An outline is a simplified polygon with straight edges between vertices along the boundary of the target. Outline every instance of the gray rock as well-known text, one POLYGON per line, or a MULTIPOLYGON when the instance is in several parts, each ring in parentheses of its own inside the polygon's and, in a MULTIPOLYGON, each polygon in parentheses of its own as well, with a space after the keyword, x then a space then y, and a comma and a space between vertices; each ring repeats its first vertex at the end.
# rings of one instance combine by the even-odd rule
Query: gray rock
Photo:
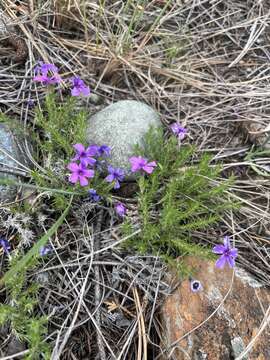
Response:
MULTIPOLYGON (((233 353, 235 360, 245 349, 245 344, 241 337, 236 337, 232 339, 231 342, 233 353)), ((244 360, 248 360, 248 356, 244 356, 243 359, 244 360)))
POLYGON ((112 153, 111 162, 112 166, 122 168, 129 172, 130 164, 128 160, 134 153, 134 146, 137 144, 143 145, 143 139, 150 127, 157 127, 161 126, 159 115, 151 107, 144 103, 132 100, 125 100, 114 103, 101 111, 90 117, 87 132, 87 141, 89 144, 106 145, 112 147, 112 153))
MULTIPOLYGON (((0 179, 7 180, 18 181, 19 177, 17 175, 24 174, 25 170, 21 165, 27 166, 28 162, 24 149, 24 137, 22 132, 19 127, 14 128, 14 129, 5 123, 0 123, 0 179)), ((0 185, 0 204, 11 201, 15 198, 16 192, 16 187, 8 185, 0 185)))

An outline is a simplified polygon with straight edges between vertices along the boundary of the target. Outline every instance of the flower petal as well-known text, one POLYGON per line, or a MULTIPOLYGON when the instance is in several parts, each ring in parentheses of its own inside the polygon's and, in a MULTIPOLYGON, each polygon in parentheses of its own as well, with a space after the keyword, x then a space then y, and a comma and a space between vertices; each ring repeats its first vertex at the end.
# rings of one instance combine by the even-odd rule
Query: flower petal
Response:
POLYGON ((84 167, 82 168, 86 168, 87 167, 89 163, 89 159, 86 157, 81 157, 80 159, 81 165, 84 167))
POLYGON ((131 170, 132 172, 136 172, 140 170, 142 166, 141 165, 141 157, 132 157, 128 159, 130 160, 129 161, 131 165, 131 170))
POLYGON ((53 64, 49 63, 46 63, 40 62, 40 67, 42 72, 46 72, 47 73, 49 71, 54 73, 58 73, 59 70, 57 66, 53 64))
POLYGON ((110 165, 108 167, 108 172, 110 173, 114 173, 115 169, 110 165))
POLYGON ((228 249, 230 248, 230 237, 228 236, 224 236, 224 238, 223 239, 225 248, 228 249))
POLYGON ((116 204, 115 207, 116 212, 119 216, 123 217, 126 213, 126 208, 124 204, 120 202, 116 204))
POLYGON ((120 188, 120 184, 118 180, 116 180, 114 185, 114 189, 119 189, 120 188))
POLYGON ((84 144, 78 143, 74 145, 73 144, 73 148, 79 153, 81 153, 85 151, 85 147, 82 145, 84 144))
POLYGON ((39 82, 43 82, 41 83, 48 81, 48 77, 43 75, 38 75, 34 77, 33 80, 34 81, 39 82))
POLYGON ((71 95, 74 96, 80 96, 81 91, 80 93, 80 91, 81 90, 76 87, 75 87, 71 89, 71 95))
POLYGON ((132 164, 137 163, 137 159, 139 158, 134 156, 129 158, 129 162, 132 164))
POLYGON ((87 86, 82 86, 81 88, 81 92, 83 96, 89 96, 90 94, 90 88, 87 86))
POLYGON ((238 249, 236 248, 232 248, 231 250, 230 248, 229 255, 233 257, 234 257, 234 258, 238 256, 238 249))
POLYGON ((212 250, 213 253, 218 254, 223 254, 226 250, 227 249, 223 246, 225 245, 216 245, 212 250))
POLYGON ((81 186, 83 186, 83 187, 88 185, 88 181, 86 177, 84 176, 79 176, 79 181, 81 186))
POLYGON ((226 258, 228 263, 231 268, 233 268, 235 265, 235 261, 234 257, 230 256, 227 256, 226 258))
POLYGON ((182 140, 185 138, 186 134, 186 133, 181 131, 180 133, 179 131, 178 137, 181 141, 182 140))
POLYGON ((145 165, 144 167, 143 165, 143 169, 147 174, 151 174, 153 172, 154 168, 147 165, 145 165))
POLYGON ((61 81, 62 80, 59 74, 54 74, 53 76, 48 79, 48 83, 51 84, 59 84, 61 81))
POLYGON ((140 170, 140 166, 137 165, 139 164, 133 164, 131 167, 131 172, 136 172, 140 170))
POLYGON ((83 173, 85 175, 82 175, 88 178, 93 178, 95 174, 94 170, 85 169, 83 173))
POLYGON ((119 168, 117 168, 116 171, 119 178, 123 178, 125 174, 125 171, 123 169, 119 168))
POLYGON ((73 163, 74 162, 80 160, 80 156, 81 155, 77 154, 74 156, 75 157, 71 159, 73 163))
POLYGON ((78 174, 76 173, 74 173, 69 176, 69 180, 70 182, 75 184, 76 183, 78 182, 79 178, 78 174))
POLYGON ((154 162, 151 162, 147 164, 144 166, 143 165, 143 169, 146 173, 150 174, 154 171, 154 167, 156 167, 156 162, 152 161, 154 162))
POLYGON ((179 132, 180 125, 177 123, 173 123, 170 127, 172 131, 174 134, 178 134, 179 132))
POLYGON ((79 170, 79 165, 77 163, 71 162, 73 163, 69 163, 67 166, 67 167, 70 171, 75 172, 79 170))
POLYGON ((100 147, 96 145, 92 145, 88 147, 87 146, 86 152, 88 156, 95 156, 98 152, 99 148, 100 147))
POLYGON ((109 146, 105 145, 101 145, 98 149, 98 152, 99 156, 109 157, 111 152, 111 148, 109 146))
POLYGON ((92 166, 96 164, 97 160, 93 158, 89 157, 88 160, 88 164, 92 166))
POLYGON ((110 182, 114 181, 114 175, 113 174, 109 174, 105 179, 105 181, 110 182))
POLYGON ((221 269, 225 266, 226 262, 227 261, 226 256, 222 255, 216 262, 216 264, 215 264, 217 268, 221 268, 221 269))

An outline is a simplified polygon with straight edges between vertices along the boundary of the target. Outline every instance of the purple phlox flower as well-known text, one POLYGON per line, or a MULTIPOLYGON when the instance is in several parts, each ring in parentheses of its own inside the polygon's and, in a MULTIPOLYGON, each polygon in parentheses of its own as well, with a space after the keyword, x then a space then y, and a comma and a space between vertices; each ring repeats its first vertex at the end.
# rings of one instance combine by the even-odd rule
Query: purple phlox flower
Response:
POLYGON ((83 166, 86 167, 89 165, 93 166, 94 164, 95 166, 96 160, 92 157, 96 155, 97 151, 97 150, 94 146, 90 146, 86 148, 81 144, 78 143, 78 144, 73 145, 73 147, 76 151, 76 154, 72 161, 80 161, 83 166))
POLYGON ((235 259, 238 255, 238 250, 235 248, 231 248, 230 245, 230 239, 227 235, 224 238, 224 245, 219 245, 221 244, 214 246, 214 247, 212 251, 216 254, 221 255, 219 259, 216 262, 216 267, 219 268, 223 268, 227 262, 232 269, 235 265, 235 259))
POLYGON ((131 164, 131 171, 134 172, 142 171, 142 170, 149 174, 151 174, 157 165, 155 161, 149 162, 148 161, 148 160, 140 156, 136 157, 134 156, 129 159, 129 160, 131 164))
POLYGON ((120 202, 119 202, 115 204, 115 210, 117 214, 121 217, 124 217, 126 214, 127 209, 126 208, 124 204, 120 202))
POLYGON ((80 77, 76 76, 77 77, 73 77, 71 80, 73 88, 72 87, 71 92, 72 96, 89 96, 90 94, 90 90, 89 88, 80 77))
POLYGON ((11 246, 8 240, 4 238, 0 238, 0 245, 3 249, 5 253, 9 254, 10 250, 11 250, 11 246))
POLYGON ((187 131, 187 129, 183 127, 179 124, 176 122, 174 123, 170 126, 170 127, 173 133, 177 136, 179 140, 183 140, 185 138, 187 131))
POLYGON ((125 176, 124 170, 119 168, 115 168, 111 166, 108 166, 108 170, 109 174, 105 179, 105 181, 110 182, 114 182, 114 189, 119 189, 120 187, 120 182, 124 180, 124 174, 125 176))
POLYGON ((95 189, 91 189, 88 191, 90 198, 90 200, 94 202, 98 202, 101 198, 100 195, 98 195, 95 189))
POLYGON ((29 99, 28 98, 27 103, 29 106, 30 107, 34 107, 35 103, 33 99, 29 99))
POLYGON ((53 249, 52 248, 50 245, 45 245, 47 246, 41 246, 39 250, 40 257, 41 256, 45 256, 51 253, 53 249))
POLYGON ((58 73, 58 69, 54 64, 39 62, 39 65, 36 66, 34 70, 35 75, 33 79, 34 81, 39 82, 40 82, 45 85, 49 85, 58 84, 61 82, 61 78, 59 74, 58 73))
POLYGON ((93 178, 95 173, 94 170, 88 169, 81 164, 83 163, 78 164, 73 162, 69 164, 68 164, 67 168, 73 173, 69 176, 69 180, 70 182, 75 184, 75 183, 79 182, 81 186, 87 186, 88 184, 88 178, 93 178))
POLYGON ((98 156, 103 157, 101 156, 105 157, 109 157, 111 152, 111 148, 106 145, 101 145, 98 149, 98 156))
POLYGON ((191 291, 193 292, 197 292, 203 289, 202 285, 201 285, 200 281, 196 280, 191 280, 190 285, 191 291))

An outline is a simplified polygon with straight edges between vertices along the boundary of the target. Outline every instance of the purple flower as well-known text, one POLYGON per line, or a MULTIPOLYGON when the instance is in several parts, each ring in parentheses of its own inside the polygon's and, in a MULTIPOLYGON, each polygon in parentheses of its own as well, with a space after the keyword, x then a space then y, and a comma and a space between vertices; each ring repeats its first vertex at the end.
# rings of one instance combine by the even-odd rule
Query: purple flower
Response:
POLYGON ((124 204, 120 202, 119 202, 115 204, 115 210, 117 214, 121 217, 124 217, 126 214, 127 209, 126 208, 124 204))
POLYGON ((202 290, 202 286, 200 282, 201 281, 195 280, 191 280, 190 287, 192 292, 197 292, 201 290, 202 290))
POLYGON ((176 122, 174 123, 170 126, 170 127, 173 133, 177 136, 179 140, 183 140, 185 138, 187 131, 187 129, 181 126, 176 122))
POLYGON ((35 103, 33 99, 29 99, 28 101, 27 99, 27 103, 30 108, 31 108, 35 106, 35 103))
POLYGON ((123 169, 117 168, 113 168, 112 166, 108 166, 108 170, 109 174, 105 179, 105 181, 109 182, 113 182, 114 180, 114 189, 116 189, 120 188, 120 184, 119 182, 124 180, 124 176, 125 174, 123 169))
POLYGON ((89 96, 90 94, 90 90, 89 88, 80 77, 76 76, 78 77, 73 77, 71 80, 73 88, 72 87, 71 92, 72 96, 89 96))
POLYGON ((73 173, 69 176, 69 180, 70 182, 75 184, 75 183, 79 182, 81 186, 87 186, 88 184, 88 178, 93 178, 94 176, 94 170, 90 170, 83 166, 81 163, 79 164, 73 162, 69 164, 68 164, 67 168, 73 173))
POLYGON ((39 250, 39 252, 40 256, 44 256, 47 255, 52 252, 52 247, 49 245, 45 246, 41 246, 39 250))
POLYGON ((142 170, 149 174, 151 174, 157 165, 155 161, 149 162, 148 161, 148 160, 140 156, 137 157, 133 156, 135 157, 131 157, 129 160, 131 164, 131 171, 134 172, 142 171, 142 170))
POLYGON ((219 259, 216 262, 216 267, 219 268, 223 268, 227 262, 232 269, 235 265, 235 259, 238 255, 238 250, 235 248, 231 248, 230 245, 230 240, 228 236, 224 236, 224 245, 217 245, 213 248, 212 252, 216 254, 221 255, 219 259))
POLYGON ((11 246, 8 240, 4 238, 0 238, 0 247, 1 245, 5 253, 9 254, 10 250, 11 250, 11 246))
POLYGON ((85 150, 85 147, 83 145, 78 143, 78 144, 73 145, 74 149, 76 150, 76 154, 72 161, 80 161, 83 166, 86 167, 89 165, 95 165, 96 161, 92 156, 95 156, 97 152, 97 148, 94 146, 87 147, 85 150))
POLYGON ((61 82, 61 78, 59 74, 58 73, 58 69, 54 64, 39 62, 39 65, 36 66, 34 70, 35 75, 33 79, 34 81, 39 82, 40 82, 45 85, 59 84, 61 82))
POLYGON ((102 156, 104 157, 108 157, 110 156, 111 148, 106 145, 103 145, 99 147, 98 150, 98 154, 101 158, 102 156))
POLYGON ((101 198, 97 193, 95 189, 90 189, 88 192, 90 196, 90 200, 94 202, 98 202, 101 198))

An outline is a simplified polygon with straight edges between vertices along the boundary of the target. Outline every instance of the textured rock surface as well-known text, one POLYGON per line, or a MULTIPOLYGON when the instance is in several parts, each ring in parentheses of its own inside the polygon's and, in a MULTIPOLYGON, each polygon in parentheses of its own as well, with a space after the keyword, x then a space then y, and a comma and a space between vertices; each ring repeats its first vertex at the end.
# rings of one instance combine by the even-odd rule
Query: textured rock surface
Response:
MULTIPOLYGON (((18 128, 16 130, 16 136, 14 130, 11 130, 9 126, 0 122, 0 178, 5 179, 17 180, 18 179, 17 175, 13 175, 12 172, 16 172, 25 170, 19 164, 27 165, 27 158, 25 154, 24 149, 23 136, 19 135, 18 128)), ((10 186, 0 185, 0 204, 14 199, 16 192, 16 188, 10 186)))
MULTIPOLYGON (((182 338, 177 344, 173 351, 169 351, 164 357, 177 360, 187 359, 198 360, 202 359, 213 360, 227 360, 236 359, 258 332, 270 302, 270 294, 269 289, 262 288, 259 283, 254 280, 242 270, 236 270, 231 291, 223 303, 224 298, 230 289, 233 273, 231 269, 227 268, 220 270, 216 269, 213 262, 191 257, 186 260, 188 265, 196 269, 195 276, 202 284, 203 288, 200 292, 193 293, 190 288, 190 282, 186 279, 171 296, 167 298, 161 311, 162 322, 164 329, 164 340, 167 347, 178 339, 182 338), (210 316, 207 322, 196 330, 191 331, 196 327, 210 316)), ((249 354, 242 358, 252 360, 265 360, 270 359, 270 329, 268 325, 258 338, 249 354)))
POLYGON ((161 126, 159 115, 150 107, 144 103, 131 100, 124 100, 113 104, 92 116, 89 121, 89 126, 87 132, 87 140, 89 144, 96 144, 100 145, 105 144, 112 148, 112 155, 111 162, 113 166, 122 168, 126 170, 130 169, 128 158, 134 154, 133 151, 134 145, 138 143, 142 144, 142 141, 145 134, 151 126, 156 127, 161 126))

